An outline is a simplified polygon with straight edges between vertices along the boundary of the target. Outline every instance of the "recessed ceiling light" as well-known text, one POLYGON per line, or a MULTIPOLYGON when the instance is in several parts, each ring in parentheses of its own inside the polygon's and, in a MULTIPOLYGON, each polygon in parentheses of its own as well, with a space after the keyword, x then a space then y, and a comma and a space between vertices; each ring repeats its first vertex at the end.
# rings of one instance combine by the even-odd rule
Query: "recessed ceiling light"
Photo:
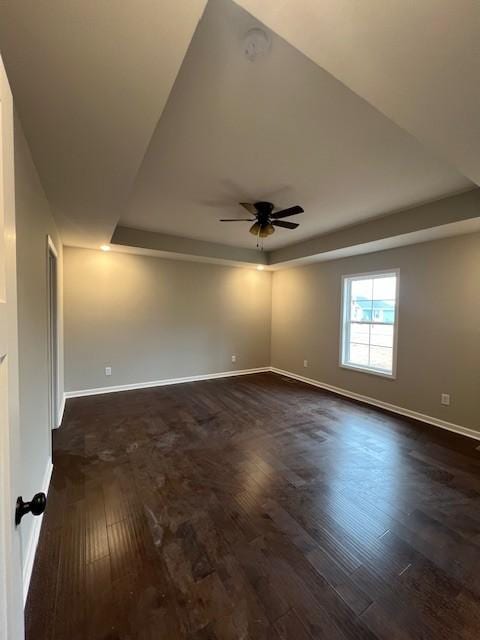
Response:
POLYGON ((100 246, 100 249, 103 251, 110 251, 110 246, 105 244, 104 244, 100 246))
POLYGON ((259 271, 263 271, 265 267, 263 266, 265 265, 261 265, 261 264, 257 266, 257 270, 259 271))

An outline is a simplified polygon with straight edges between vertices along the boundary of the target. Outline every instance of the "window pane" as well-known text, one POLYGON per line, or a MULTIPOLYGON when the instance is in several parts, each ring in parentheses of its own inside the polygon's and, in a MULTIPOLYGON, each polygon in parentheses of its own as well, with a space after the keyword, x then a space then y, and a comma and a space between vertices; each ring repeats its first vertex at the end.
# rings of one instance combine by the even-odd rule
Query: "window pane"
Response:
POLYGON ((384 346, 388 347, 393 348, 393 325, 376 325, 371 325, 370 341, 373 346, 384 346))
POLYGON ((397 276, 393 273, 387 275, 355 276, 349 277, 345 282, 345 294, 350 297, 345 298, 342 339, 342 363, 363 369, 391 374, 393 370, 393 360, 395 341, 395 334, 397 282, 397 276))
POLYGON ((373 300, 395 300, 396 296, 396 275, 391 277, 375 278, 373 282, 373 300))
POLYGON ((385 370, 387 372, 392 372, 393 349, 385 347, 371 346, 370 349, 370 366, 374 368, 385 370))
POLYGON ((369 349, 368 345, 350 343, 349 348, 349 356, 348 363, 363 366, 368 366, 369 362, 369 349))
POLYGON ((372 322, 380 322, 389 323, 393 324, 395 320, 395 300, 374 300, 372 303, 372 322))
POLYGON ((362 298, 353 299, 353 297, 351 301, 351 306, 350 319, 353 321, 357 321, 370 322, 372 314, 371 310, 372 302, 373 301, 362 298))
POLYGON ((352 323, 350 326, 350 341, 354 343, 369 344, 370 330, 370 325, 366 324, 358 324, 352 323))
POLYGON ((373 280, 369 278, 353 280, 351 282, 351 295, 352 299, 364 299, 371 300, 373 291, 373 280))

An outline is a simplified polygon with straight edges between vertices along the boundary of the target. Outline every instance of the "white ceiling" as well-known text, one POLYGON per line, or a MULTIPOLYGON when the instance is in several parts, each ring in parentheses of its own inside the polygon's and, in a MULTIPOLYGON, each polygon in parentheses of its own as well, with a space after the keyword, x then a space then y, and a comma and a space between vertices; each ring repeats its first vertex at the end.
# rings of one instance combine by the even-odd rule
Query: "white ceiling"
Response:
POLYGON ((138 175, 127 212, 121 216, 121 225, 239 246, 254 247, 256 240, 248 233, 249 223, 219 223, 221 217, 246 217, 237 202, 270 199, 280 207, 301 203, 306 213, 291 220, 301 224, 296 231, 280 229, 264 243, 272 249, 369 218, 407 207, 470 187, 471 183, 384 116, 282 39, 273 34, 270 54, 252 64, 243 54, 242 42, 249 28, 258 24, 250 15, 228 0, 210 0, 192 41, 166 107, 156 129, 138 175))
POLYGON ((81 246, 95 246, 109 240, 131 187, 144 153, 170 92, 179 68, 204 8, 205 0, 160 0, 136 0, 132 2, 112 2, 108 0, 84 0, 76 2, 60 0, 5 0, 0 3, 0 48, 14 96, 15 104, 46 193, 61 229, 64 242, 81 246))
POLYGON ((236 0, 236 2, 386 115, 448 161, 476 184, 480 183, 480 1, 473 0, 236 0))
POLYGON ((270 198, 281 207, 301 203, 307 212, 295 219, 302 225, 295 231, 278 230, 268 242, 271 248, 472 187, 465 176, 480 184, 480 61, 479 50, 480 4, 475 0, 423 0, 419 2, 364 0, 239 0, 211 0, 196 32, 206 0, 138 0, 134 3, 112 3, 108 0, 85 0, 79 4, 58 0, 6 0, 0 3, 0 44, 19 114, 44 186, 66 244, 94 247, 109 240, 117 223, 238 246, 253 247, 247 223, 218 224, 217 219, 244 213, 232 204, 242 199, 270 198), (258 23, 239 4, 287 40, 273 34, 270 56, 253 64, 242 56, 242 37, 248 28, 258 23), (194 33, 184 64, 183 59, 194 33))

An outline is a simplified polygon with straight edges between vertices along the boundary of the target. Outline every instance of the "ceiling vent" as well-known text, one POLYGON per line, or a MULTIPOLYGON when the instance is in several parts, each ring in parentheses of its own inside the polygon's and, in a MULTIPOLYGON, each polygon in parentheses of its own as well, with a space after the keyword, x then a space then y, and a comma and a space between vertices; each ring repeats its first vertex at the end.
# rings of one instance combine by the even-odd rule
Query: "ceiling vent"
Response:
POLYGON ((244 54, 249 61, 254 62, 260 58, 264 57, 269 52, 271 45, 271 41, 269 35, 263 30, 259 28, 252 28, 247 33, 244 40, 244 54))

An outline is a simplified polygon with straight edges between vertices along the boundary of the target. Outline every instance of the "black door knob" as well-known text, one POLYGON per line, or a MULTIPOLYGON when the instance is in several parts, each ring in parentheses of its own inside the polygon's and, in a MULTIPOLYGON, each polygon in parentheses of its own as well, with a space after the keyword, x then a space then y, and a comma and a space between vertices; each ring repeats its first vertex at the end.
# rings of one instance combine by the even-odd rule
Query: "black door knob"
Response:
POLYGON ((24 515, 30 512, 36 516, 40 515, 44 512, 46 505, 46 495, 43 493, 36 493, 30 502, 24 502, 22 497, 18 497, 16 505, 15 518, 15 523, 18 527, 24 515))

